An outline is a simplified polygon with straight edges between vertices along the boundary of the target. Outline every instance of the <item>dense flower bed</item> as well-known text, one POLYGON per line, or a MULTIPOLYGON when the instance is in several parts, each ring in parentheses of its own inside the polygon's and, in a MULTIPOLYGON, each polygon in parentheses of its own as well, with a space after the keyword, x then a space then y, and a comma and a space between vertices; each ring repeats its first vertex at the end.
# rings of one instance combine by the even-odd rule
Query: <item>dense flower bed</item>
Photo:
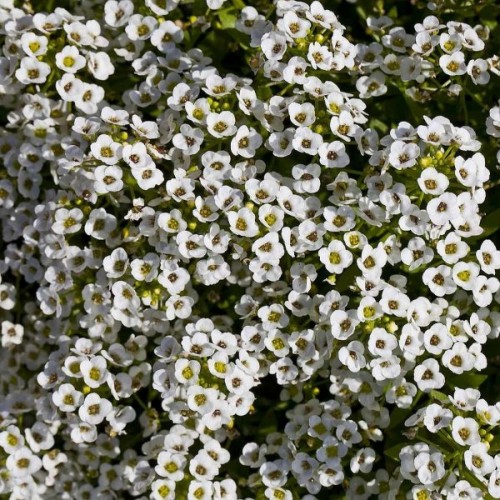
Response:
POLYGON ((498 4, 492 1, 442 0, 431 2, 368 1, 114 0, 0 2, 0 224, 2 238, 0 260, 1 382, 0 417, 0 497, 14 499, 293 499, 500 498, 499 300, 500 136, 498 4))

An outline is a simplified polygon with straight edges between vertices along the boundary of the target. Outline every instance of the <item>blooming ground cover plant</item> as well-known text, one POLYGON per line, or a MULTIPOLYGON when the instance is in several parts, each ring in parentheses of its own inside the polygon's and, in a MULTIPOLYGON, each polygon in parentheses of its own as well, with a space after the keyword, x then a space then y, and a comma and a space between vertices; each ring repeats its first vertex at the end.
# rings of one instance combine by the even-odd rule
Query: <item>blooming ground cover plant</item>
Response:
POLYGON ((494 0, 378 1, 150 0, 0 1, 0 224, 2 237, 0 258, 1 384, 0 413, 0 497, 12 499, 354 499, 500 498, 500 310, 500 204, 499 5, 494 0))

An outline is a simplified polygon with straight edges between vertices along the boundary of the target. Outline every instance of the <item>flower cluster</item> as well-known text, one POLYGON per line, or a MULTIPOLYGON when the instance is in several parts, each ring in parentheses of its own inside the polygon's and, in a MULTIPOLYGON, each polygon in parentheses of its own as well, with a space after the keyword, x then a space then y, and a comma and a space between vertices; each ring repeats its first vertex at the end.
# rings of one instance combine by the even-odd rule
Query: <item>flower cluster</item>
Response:
POLYGON ((277 500, 336 498, 500 498, 500 401, 479 389, 496 361, 495 347, 500 334, 500 252, 495 241, 495 222, 487 226, 490 194, 497 184, 495 160, 500 163, 500 106, 475 91, 498 83, 500 60, 492 51, 488 25, 446 20, 445 1, 428 5, 435 13, 422 18, 410 33, 389 15, 362 15, 367 34, 358 40, 341 14, 316 1, 277 0, 269 4, 210 0, 192 5, 176 0, 106 0, 46 13, 0 1, 0 107, 7 112, 0 136, 0 224, 3 243, 0 263, 1 385, 4 397, 0 403, 0 494, 13 499, 210 499, 265 498, 277 500), (212 34, 231 38, 228 58, 243 56, 232 66, 214 50, 212 34), (460 100, 461 119, 436 102, 456 104, 460 100), (386 100, 407 106, 378 115, 386 100), (478 110, 468 112, 473 97, 478 110))

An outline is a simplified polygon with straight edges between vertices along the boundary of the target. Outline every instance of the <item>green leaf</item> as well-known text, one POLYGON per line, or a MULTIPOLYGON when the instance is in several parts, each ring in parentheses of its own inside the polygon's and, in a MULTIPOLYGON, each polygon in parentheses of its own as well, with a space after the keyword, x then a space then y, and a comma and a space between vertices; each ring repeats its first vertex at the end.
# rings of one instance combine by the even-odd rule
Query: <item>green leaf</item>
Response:
POLYGON ((489 451, 491 455, 491 453, 496 452, 500 450, 500 435, 498 435, 494 437, 494 439, 489 443, 490 445, 489 451))
POLYGON ((391 412, 390 419, 390 424, 388 428, 391 429, 398 427, 404 429, 404 422, 413 412, 407 409, 396 408, 391 412))
POLYGON ((361 5, 357 7, 356 10, 360 18, 364 20, 367 18, 367 14, 363 7, 361 5))
POLYGON ((458 375, 450 375, 446 377, 446 380, 449 385, 458 387, 463 388, 473 388, 477 389, 488 377, 488 375, 475 373, 469 372, 471 373, 465 373, 458 375))
POLYGON ((234 11, 233 7, 229 7, 231 8, 221 10, 217 12, 220 22, 222 26, 222 29, 226 30, 227 29, 234 28, 237 17, 234 12, 234 11))
POLYGON ((486 26, 491 30, 493 30, 498 26, 498 22, 494 19, 485 18, 481 18, 481 23, 486 26))
POLYGON ((353 283, 354 277, 358 271, 357 266, 353 264, 348 268, 344 270, 341 274, 337 276, 335 289, 336 288, 339 292, 343 292, 347 290, 349 285, 353 283))
POLYGON ((398 12, 397 5, 394 5, 389 11, 387 15, 392 18, 397 19, 398 17, 398 12))
POLYGON ((482 220, 481 226, 484 230, 480 237, 482 239, 492 234, 497 231, 500 227, 500 208, 498 208, 486 215, 482 220))
POLYGON ((430 394, 431 398, 435 399, 439 401, 448 402, 449 400, 448 396, 440 391, 436 390, 431 390, 430 394))
POLYGON ((387 133, 389 128, 387 123, 385 123, 379 119, 377 118, 373 118, 371 119, 370 120, 370 127, 373 128, 380 130, 381 132, 385 134, 387 133))
POLYGON ((400 461, 399 456, 399 454, 402 448, 408 444, 408 443, 403 442, 391 447, 391 448, 384 450, 384 454, 389 458, 393 460, 398 462, 400 461))
POLYGON ((193 13, 193 15, 198 16, 203 16, 205 13, 207 9, 206 1, 204 0, 194 0, 192 9, 193 13))

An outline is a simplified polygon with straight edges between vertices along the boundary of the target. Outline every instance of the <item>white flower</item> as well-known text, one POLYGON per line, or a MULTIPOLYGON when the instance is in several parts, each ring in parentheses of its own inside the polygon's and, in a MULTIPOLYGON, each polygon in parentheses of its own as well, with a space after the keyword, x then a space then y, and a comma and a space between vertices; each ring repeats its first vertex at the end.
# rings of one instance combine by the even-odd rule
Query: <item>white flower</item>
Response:
POLYGON ((181 480, 184 476, 184 469, 187 463, 186 457, 179 453, 172 453, 168 451, 161 451, 157 458, 157 464, 155 467, 155 471, 160 477, 164 477, 176 482, 181 480))
POLYGON ((105 240, 111 232, 115 230, 117 226, 116 218, 112 215, 107 213, 104 208, 96 209, 91 211, 84 227, 85 233, 94 238, 100 240, 105 240))
POLYGON ((343 28, 338 21, 336 16, 332 11, 325 9, 321 2, 317 1, 313 1, 305 12, 306 17, 314 23, 319 25, 325 28, 331 29, 332 28, 339 29, 343 28))
POLYGON ((164 52, 175 44, 180 43, 183 39, 183 33, 182 29, 173 22, 168 20, 161 23, 153 33, 151 37, 151 43, 161 51, 164 52))
POLYGON ((83 422, 93 425, 99 425, 110 413, 113 406, 111 402, 104 398, 102 398, 96 393, 91 393, 86 396, 83 405, 79 409, 78 413, 83 422))
POLYGON ((297 164, 292 169, 292 175, 296 181, 294 184, 294 190, 298 193, 314 193, 318 191, 321 183, 319 177, 321 173, 321 168, 317 163, 307 165, 297 164))
POLYGON ((54 403, 61 411, 70 412, 74 412, 83 402, 84 398, 83 394, 75 389, 73 385, 69 383, 59 385, 57 391, 52 394, 52 399, 54 403))
POLYGON ((471 78, 473 82, 477 85, 485 85, 489 82, 490 78, 490 74, 488 73, 489 65, 487 61, 483 59, 477 59, 475 60, 470 60, 467 66, 467 73, 471 78))
POLYGON ((424 240, 418 236, 409 240, 407 247, 401 251, 401 259, 404 264, 408 265, 410 270, 416 269, 422 265, 426 264, 432 261, 434 254, 433 250, 426 245, 424 240))
POLYGON ((392 166, 397 169, 404 169, 412 167, 416 164, 416 160, 420 154, 419 146, 413 143, 408 143, 398 140, 393 142, 390 148, 389 161, 392 166))
POLYGON ((377 97, 383 95, 387 93, 388 88, 386 84, 386 76, 382 72, 377 70, 368 76, 362 76, 356 80, 356 89, 358 90, 360 98, 366 99, 364 98, 377 97))
POLYGON ((481 267, 481 270, 489 274, 495 274, 496 270, 500 269, 500 250, 497 249, 492 241, 487 239, 483 241, 480 248, 476 253, 476 257, 481 267))
POLYGON ((353 261, 352 253, 347 250, 342 242, 337 240, 332 240, 329 244, 327 248, 321 248, 318 253, 320 261, 323 263, 328 271, 335 274, 340 274, 345 269, 350 266, 353 261))
POLYGON ((449 232, 444 240, 440 240, 437 245, 437 250, 439 254, 447 264, 455 264, 461 259, 468 255, 470 248, 455 232, 449 232))
POLYGON ((84 381, 89 387, 94 388, 99 388, 105 381, 107 377, 108 373, 106 360, 101 356, 95 356, 89 359, 85 359, 80 365, 80 369, 84 379, 84 381))
POLYGON ((344 144, 339 141, 334 141, 331 143, 323 143, 319 148, 320 163, 328 168, 342 168, 348 165, 350 161, 350 159, 346 152, 344 144))
POLYGON ((229 265, 225 262, 223 257, 219 255, 216 255, 205 260, 198 261, 196 268, 197 274, 204 285, 213 285, 221 281, 226 279, 230 276, 231 272, 229 265))
POLYGON ((285 36, 278 32, 272 31, 262 36, 261 47, 263 52, 267 59, 274 60, 281 60, 287 48, 287 44, 285 36))
POLYGON ((25 438, 20 432, 19 428, 14 425, 8 425, 6 429, 0 432, 0 445, 4 450, 7 454, 12 455, 18 450, 23 449, 25 442, 25 438))
POLYGON ((316 118, 313 104, 307 102, 300 104, 296 102, 292 102, 288 108, 288 112, 292 123, 298 127, 304 126, 305 127, 312 125, 315 121, 316 118))
MULTIPOLYGON (((204 480, 202 481, 192 480, 189 484, 187 500, 192 500, 198 499, 202 500, 208 500, 213 498, 213 483, 209 481, 204 480)), ((219 8, 218 4, 222 0, 208 0, 214 7, 219 8)))
POLYGON ((403 379, 400 384, 393 384, 389 389, 386 395, 387 402, 396 404, 400 408, 408 408, 410 407, 417 392, 417 388, 414 384, 410 383, 403 379))
POLYGON ((338 440, 347 446, 350 447, 362 441, 361 435, 358 431, 358 427, 356 422, 352 420, 345 420, 340 423, 336 428, 335 434, 338 440))
POLYGON ((475 360, 474 355, 470 353, 465 345, 460 342, 456 342, 452 348, 445 351, 442 357, 442 364, 451 371, 457 374, 460 374, 466 371, 469 371, 473 368, 475 360))
POLYGON ((188 387, 188 392, 187 403, 190 409, 198 412, 203 415, 211 411, 216 400, 217 400, 218 394, 215 389, 205 389, 197 385, 193 385, 188 387))
POLYGON ((364 348, 362 343, 358 341, 352 341, 346 346, 341 348, 338 353, 339 361, 349 369, 349 371, 356 373, 366 366, 366 361, 364 355, 364 348))
POLYGON ((2 321, 1 326, 1 341, 2 347, 9 347, 22 344, 24 333, 24 329, 23 325, 19 324, 15 324, 9 321, 2 321))
POLYGON ((480 442, 479 427, 478 423, 472 418, 465 418, 460 416, 456 416, 453 420, 452 425, 452 436, 455 441, 459 444, 463 446, 471 446, 480 442))
POLYGON ((113 278, 118 278, 122 276, 127 270, 129 264, 129 260, 128 255, 123 248, 120 247, 113 250, 111 254, 107 256, 103 260, 103 267, 108 277, 113 278))
POLYGON ((462 46, 462 37, 457 33, 455 33, 451 31, 441 33, 439 40, 439 44, 443 51, 448 54, 451 54, 460 50, 462 46))
POLYGON ((172 140, 172 144, 176 147, 182 150, 185 154, 192 155, 196 154, 199 150, 204 138, 203 132, 199 129, 194 128, 187 124, 183 124, 180 128, 180 133, 176 134, 172 140))
POLYGON ((220 429, 223 425, 227 425, 231 420, 228 403, 221 400, 219 400, 214 403, 214 407, 211 412, 207 413, 201 418, 201 422, 210 430, 214 431, 220 429))
POLYGON ((220 113, 209 113, 207 117, 207 129, 210 134, 215 137, 220 138, 226 137, 234 135, 237 131, 237 127, 235 125, 235 118, 234 114, 228 111, 223 111, 220 113))
POLYGON ((77 108, 87 114, 93 114, 97 112, 99 103, 104 99, 104 95, 105 93, 103 88, 95 84, 89 84, 79 81, 78 82, 74 93, 78 92, 73 98, 71 93, 72 100, 74 101, 77 108))
POLYGON ((196 198, 194 194, 195 185, 193 180, 188 178, 170 178, 166 184, 166 188, 168 195, 172 197, 175 201, 179 202, 182 200, 188 200, 196 198))
POLYGON ((480 442, 482 443, 473 444, 464 454, 464 458, 465 464, 469 470, 480 476, 484 476, 489 474, 494 471, 496 467, 494 459, 488 453, 488 448, 487 444, 480 442))
POLYGON ((313 155, 317 154, 320 147, 323 142, 322 136, 314 132, 307 127, 300 126, 296 130, 294 138, 292 143, 293 147, 296 151, 308 154, 313 155))
POLYGON ((282 329, 288 325, 289 321, 289 317, 285 314, 283 306, 279 304, 273 304, 270 306, 265 306, 260 308, 258 312, 258 316, 262 321, 262 326, 265 330, 269 331, 278 328, 282 329))
POLYGON ((226 386, 229 391, 235 393, 233 394, 241 395, 246 393, 253 387, 254 383, 253 378, 237 367, 234 367, 230 372, 226 374, 225 381, 226 386))
POLYGON ((152 189, 157 186, 161 185, 164 181, 164 177, 163 172, 155 166, 155 165, 152 161, 148 166, 138 168, 132 167, 131 171, 133 176, 136 180, 139 187, 143 190, 148 190, 152 189))
POLYGON ((452 270, 447 266, 441 265, 436 268, 429 268, 425 270, 422 276, 422 280, 425 285, 427 285, 433 294, 439 297, 443 297, 445 295, 450 294, 455 292, 457 287, 452 277, 452 270))
POLYGON ((449 181, 445 174, 439 172, 433 167, 426 167, 421 173, 418 179, 418 183, 423 192, 427 194, 438 195, 444 193, 447 189, 449 185, 449 181))
POLYGON ((364 274, 366 276, 373 278, 380 277, 383 268, 387 262, 387 254, 381 244, 374 248, 367 244, 363 248, 361 255, 357 260, 358 267, 364 274))
POLYGON ((72 428, 70 436, 72 441, 77 444, 86 443, 92 443, 96 441, 98 435, 96 426, 88 423, 80 422, 72 428))
POLYGON ((334 61, 333 55, 328 49, 328 48, 316 42, 312 42, 314 43, 309 44, 307 58, 311 65, 315 69, 321 69, 327 71, 331 69, 332 65, 336 64, 334 61))
POLYGON ((38 35, 32 32, 27 32, 22 34, 21 39, 20 37, 21 46, 26 55, 32 57, 37 57, 43 55, 47 52, 48 41, 47 37, 38 35))
POLYGON ((465 62, 465 57, 463 52, 458 51, 451 54, 446 54, 442 55, 439 59, 439 64, 444 73, 452 76, 465 74, 467 69, 465 62))
POLYGON ((53 433, 48 425, 42 422, 38 421, 30 428, 26 430, 26 441, 30 447, 33 452, 38 453, 53 448, 55 442, 53 433))
POLYGON ((290 155, 293 149, 293 141, 295 134, 295 129, 289 128, 281 132, 274 132, 270 134, 268 139, 266 142, 266 146, 271 149, 274 155, 278 157, 285 157, 290 155))
POLYGON ((234 155, 238 155, 247 158, 253 158, 255 155, 257 150, 263 143, 262 137, 254 128, 250 128, 243 124, 238 130, 236 134, 231 141, 231 151, 234 155))
POLYGON ((94 186, 97 193, 102 194, 113 192, 119 192, 123 187, 123 180, 122 182, 123 173, 122 169, 116 165, 101 165, 95 169, 95 181, 94 186))
POLYGON ((130 264, 130 270, 132 275, 136 280, 141 281, 150 282, 156 278, 158 273, 158 268, 160 264, 160 259, 156 253, 150 252, 139 259, 134 259, 130 264))
MULTIPOLYGON (((324 226, 327 231, 332 232, 340 232, 349 231, 355 227, 355 213, 353 209, 347 206, 336 207, 328 206, 323 209, 323 216, 325 220, 324 226)), ((345 243, 350 248, 361 248, 363 245, 363 238, 366 244, 366 237, 357 233, 347 232, 344 236, 345 243)))
POLYGON ((176 482, 169 480, 161 479, 157 479, 151 483, 151 498, 154 500, 175 500, 175 494, 176 496, 175 487, 176 482))
POLYGON ((117 163, 121 157, 122 151, 122 146, 114 141, 111 136, 105 134, 101 134, 94 143, 91 144, 91 151, 94 157, 99 160, 108 165, 113 165, 117 163))
POLYGON ((309 21, 299 17, 295 12, 291 11, 287 11, 283 17, 283 22, 285 30, 288 35, 293 38, 305 38, 311 25, 309 21))
POLYGON ((470 158, 465 160, 462 156, 457 156, 454 161, 455 167, 455 173, 456 177, 461 184, 468 187, 481 187, 490 179, 490 173, 485 164, 485 157, 480 153, 476 153, 470 158))
POLYGON ((475 51, 480 51, 484 49, 485 44, 475 29, 466 26, 462 36, 462 40, 463 46, 470 50, 475 51))
POLYGON ((439 451, 431 454, 427 452, 422 452, 417 455, 414 462, 418 477, 422 484, 426 485, 428 484, 432 484, 441 479, 445 474, 445 470, 443 456, 439 451))
POLYGON ((125 30, 130 40, 134 41, 139 40, 145 40, 151 37, 152 32, 153 32, 157 25, 157 21, 154 17, 150 16, 143 16, 139 14, 133 14, 128 20, 125 30))
POLYGON ((474 409, 480 397, 480 392, 475 389, 464 389, 456 388, 453 395, 453 396, 448 397, 456 407, 465 411, 470 411, 474 409))
POLYGON ((453 412, 447 408, 443 408, 440 404, 433 403, 426 407, 424 411, 424 417, 423 421, 425 426, 429 432, 433 433, 437 433, 441 429, 447 428, 452 421, 453 417, 453 412))
POLYGON ((134 114, 132 117, 132 122, 130 125, 132 129, 139 136, 143 138, 150 139, 154 139, 160 136, 157 123, 153 121, 147 121, 143 122, 139 116, 134 114))
POLYGON ((370 363, 370 368, 372 369, 372 373, 375 380, 380 381, 388 379, 395 379, 399 377, 401 373, 400 360, 397 356, 391 355, 387 357, 374 358, 370 363))
POLYGON ((55 219, 54 223, 52 227, 53 232, 57 234, 70 234, 78 232, 81 227, 81 221, 83 218, 83 214, 81 210, 77 208, 69 209, 61 208, 56 210, 54 218, 55 219))
POLYGON ((186 319, 190 316, 192 311, 192 307, 195 301, 192 297, 186 296, 182 296, 174 295, 169 298, 165 304, 166 309, 166 313, 167 319, 172 320, 176 318, 186 319))
POLYGON ((356 325, 360 323, 357 317, 356 311, 352 311, 348 312, 341 310, 336 310, 330 315, 331 330, 333 337, 339 340, 345 340, 349 338, 354 332, 356 325))
POLYGON ((117 27, 122 26, 126 24, 133 12, 133 3, 128 0, 123 0, 119 1, 115 0, 107 1, 104 6, 104 10, 105 14, 104 18, 106 23, 107 24, 112 27, 117 27))
POLYGON ((478 265, 473 262, 465 262, 461 261, 456 263, 453 267, 452 274, 453 279, 458 286, 465 290, 471 290, 474 288, 475 280, 479 275, 480 269, 479 265, 478 265))
POLYGON ((414 368, 414 379, 419 389, 424 392, 428 392, 432 390, 441 388, 445 383, 445 377, 439 370, 439 363, 434 359, 430 358, 425 360, 414 368))
POLYGON ((256 240, 255 241, 252 246, 252 251, 256 254, 258 258, 266 261, 279 260, 284 254, 284 250, 283 246, 279 241, 279 237, 276 232, 272 232, 267 234, 263 237, 256 240))
POLYGON ((140 301, 135 290, 129 284, 124 281, 117 281, 112 284, 111 290, 114 296, 113 303, 114 301, 114 306, 120 309, 126 309, 130 307, 133 309, 137 309, 140 305, 140 301))
POLYGON ((42 460, 36 455, 34 455, 30 449, 26 447, 23 447, 18 449, 8 456, 6 462, 6 466, 8 471, 13 478, 23 480, 27 480, 33 477, 34 474, 42 468, 42 460))
POLYGON ((76 73, 86 65, 86 61, 84 57, 78 51, 77 47, 66 45, 62 50, 55 55, 55 60, 57 67, 64 71, 68 73, 76 73))
POLYGON ((372 331, 369 338, 368 347, 369 352, 374 356, 387 357, 391 355, 398 344, 395 336, 389 333, 383 328, 376 327, 372 331))
POLYGON ((16 70, 15 75, 19 82, 26 85, 31 84, 40 84, 45 82, 51 71, 50 66, 46 63, 40 61, 34 57, 24 57, 21 61, 19 69, 16 70))
POLYGON ((424 336, 424 343, 426 350, 432 354, 439 355, 444 351, 449 350, 452 346, 453 342, 452 338, 447 329, 446 326, 440 323, 434 323, 430 328, 425 331, 424 336))
POLYGON ((408 296, 396 288, 388 287, 383 290, 382 297, 379 301, 380 306, 383 312, 387 314, 391 314, 398 317, 407 317, 407 310, 410 304, 410 300, 408 296))
POLYGON ((479 419, 489 425, 493 425, 497 423, 500 419, 500 409, 495 405, 490 405, 483 399, 479 399, 475 405, 475 409, 479 419))
POLYGON ((333 116, 330 122, 330 127, 332 132, 339 137, 349 142, 351 137, 355 137, 360 129, 360 127, 354 123, 353 115, 347 111, 341 111, 339 116, 333 116))

